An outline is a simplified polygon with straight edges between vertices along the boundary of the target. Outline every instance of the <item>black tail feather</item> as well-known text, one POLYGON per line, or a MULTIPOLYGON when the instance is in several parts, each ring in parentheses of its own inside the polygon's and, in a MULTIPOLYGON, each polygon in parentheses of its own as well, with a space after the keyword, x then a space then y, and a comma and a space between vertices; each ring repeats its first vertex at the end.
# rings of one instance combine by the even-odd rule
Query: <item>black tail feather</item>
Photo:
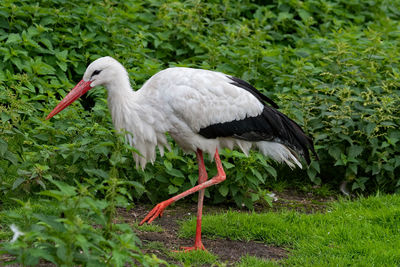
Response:
POLYGON ((311 163, 309 149, 318 160, 318 158, 314 149, 313 142, 311 138, 305 134, 301 127, 295 122, 282 113, 272 107, 264 106, 264 110, 260 115, 253 117, 248 117, 242 120, 236 120, 228 122, 214 124, 201 129, 200 129, 199 134, 207 138, 228 137, 232 137, 248 141, 271 141, 283 144, 302 156, 303 156, 309 165, 311 163))
POLYGON ((310 149, 316 159, 319 159, 315 151, 313 142, 311 138, 305 134, 301 127, 295 122, 282 113, 271 107, 265 106, 264 108, 263 115, 270 123, 274 121, 272 128, 276 131, 276 140, 273 141, 279 142, 289 147, 302 155, 305 159, 309 165, 311 161, 309 151, 310 149))

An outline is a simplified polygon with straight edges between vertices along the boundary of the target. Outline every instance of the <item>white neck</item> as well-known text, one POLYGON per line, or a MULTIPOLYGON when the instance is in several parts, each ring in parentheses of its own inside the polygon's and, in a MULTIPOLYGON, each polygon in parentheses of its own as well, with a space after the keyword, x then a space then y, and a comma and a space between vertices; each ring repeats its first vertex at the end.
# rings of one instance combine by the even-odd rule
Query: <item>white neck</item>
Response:
POLYGON ((165 136, 166 129, 155 123, 165 121, 164 116, 156 109, 157 105, 152 105, 151 101, 148 97, 144 97, 139 90, 138 92, 133 91, 127 77, 115 77, 111 83, 106 84, 108 92, 108 103, 114 126, 119 131, 124 130, 130 133, 126 135, 126 141, 140 152, 141 156, 135 153, 133 155, 136 162, 136 167, 140 165, 143 169, 148 161, 154 162, 156 155, 155 146, 159 144, 160 151, 164 151, 163 146, 170 147, 165 136))
POLYGON ((116 77, 110 82, 105 85, 107 87, 108 95, 108 104, 109 108, 115 128, 118 130, 124 129, 128 130, 127 123, 128 123, 127 118, 132 111, 133 106, 135 103, 135 93, 132 89, 130 85, 129 79, 125 73, 117 74, 118 77, 116 77))

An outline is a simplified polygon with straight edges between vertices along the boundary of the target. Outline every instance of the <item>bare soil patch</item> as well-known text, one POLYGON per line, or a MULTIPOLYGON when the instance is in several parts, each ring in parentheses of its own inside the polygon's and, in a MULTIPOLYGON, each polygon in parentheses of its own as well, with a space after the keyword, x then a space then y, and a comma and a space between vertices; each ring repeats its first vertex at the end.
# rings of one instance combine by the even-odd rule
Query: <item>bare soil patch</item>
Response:
MULTIPOLYGON (((141 231, 139 226, 136 232, 139 237, 145 246, 151 242, 161 242, 168 251, 180 251, 182 246, 194 246, 194 237, 190 239, 178 237, 179 226, 178 221, 188 219, 197 213, 197 204, 192 204, 182 203, 184 204, 168 207, 162 216, 151 223, 159 225, 165 230, 161 232, 149 232, 141 231)), ((207 250, 214 254, 218 255, 220 261, 230 264, 237 262, 242 256, 249 255, 261 258, 275 259, 276 260, 286 257, 287 251, 283 248, 266 245, 267 244, 252 241, 246 242, 223 239, 210 239, 203 237, 202 241, 207 250)), ((151 206, 136 206, 134 210, 128 211, 121 209, 118 214, 127 222, 134 220, 139 221, 144 218, 151 209, 151 206)), ((156 249, 147 249, 146 252, 155 254, 159 257, 170 261, 166 255, 164 250, 156 249)), ((219 207, 204 207, 203 214, 207 214, 221 212, 223 209, 219 207)))
MULTIPOLYGON (((160 258, 164 259, 170 262, 175 261, 168 256, 169 252, 179 250, 183 246, 192 246, 194 243, 194 237, 190 239, 178 237, 179 221, 190 219, 192 216, 196 216, 197 210, 197 203, 188 203, 183 201, 169 207, 164 212, 163 217, 157 219, 151 223, 156 224, 163 228, 163 232, 154 232, 142 231, 139 226, 135 231, 143 243, 144 253, 154 253, 160 258), (151 246, 152 242, 154 244, 161 244, 161 246, 151 246)), ((214 254, 218 255, 220 261, 232 265, 239 261, 242 256, 249 255, 272 260, 279 260, 288 256, 288 250, 284 248, 267 245, 261 242, 256 242, 252 241, 248 242, 236 241, 225 239, 209 239, 203 236, 203 243, 207 250, 214 254)), ((255 212, 269 212, 278 211, 284 209, 293 209, 304 213, 324 212, 329 202, 335 201, 335 197, 327 197, 327 198, 315 196, 311 193, 304 194, 289 190, 275 194, 278 199, 274 203, 273 208, 266 205, 255 205, 255 212)), ((118 221, 123 221, 129 224, 141 221, 153 207, 152 205, 136 205, 134 209, 129 210, 123 209, 118 209, 118 221)), ((203 214, 214 214, 223 212, 229 209, 237 210, 243 212, 249 212, 245 209, 239 209, 235 206, 223 205, 213 206, 206 203, 203 210, 203 214)), ((13 258, 8 255, 0 255, 0 262, 5 262, 9 261, 13 258)), ((38 266, 56 266, 42 260, 38 266)), ((16 263, 7 266, 19 266, 16 263)))
MULTIPOLYGON (((183 246, 190 246, 194 245, 194 237, 190 239, 182 238, 178 238, 179 221, 186 220, 197 214, 197 205, 193 203, 180 202, 167 208, 164 212, 163 217, 157 219, 151 223, 156 224, 162 227, 165 230, 161 232, 151 232, 141 231, 139 227, 136 231, 139 237, 143 241, 145 247, 152 242, 158 242, 162 244, 164 248, 152 248, 146 249, 146 253, 153 253, 161 258, 169 260, 167 255, 169 251, 174 251, 179 250, 183 246), (168 250, 166 253, 165 248, 168 250)), ((268 245, 261 242, 256 242, 252 241, 248 242, 236 241, 225 239, 210 239, 203 237, 203 243, 207 250, 218 256, 220 261, 228 263, 230 265, 239 261, 242 256, 249 255, 272 260, 278 260, 287 257, 288 253, 287 249, 268 245)), ((312 194, 303 194, 288 190, 275 195, 279 198, 274 203, 273 207, 258 204, 255 208, 256 212, 270 212, 285 209, 294 209, 301 212, 311 213, 324 211, 328 203, 334 200, 333 198, 327 198, 317 197, 312 194)), ((125 222, 130 223, 134 220, 140 222, 154 206, 147 205, 137 205, 134 209, 127 211, 123 209, 119 210, 118 214, 125 222)), ((229 209, 238 210, 237 207, 224 205, 214 206, 209 206, 206 202, 202 214, 213 214, 223 212, 229 209)), ((240 212, 248 212, 244 208, 240 212)))

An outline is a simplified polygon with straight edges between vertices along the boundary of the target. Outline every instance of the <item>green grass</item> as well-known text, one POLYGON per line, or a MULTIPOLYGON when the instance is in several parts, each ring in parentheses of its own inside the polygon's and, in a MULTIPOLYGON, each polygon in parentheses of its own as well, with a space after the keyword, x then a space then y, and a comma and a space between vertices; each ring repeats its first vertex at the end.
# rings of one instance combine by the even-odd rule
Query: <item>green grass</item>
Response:
POLYGON ((239 267, 266 267, 277 266, 279 265, 275 262, 257 258, 252 256, 247 255, 243 257, 242 257, 240 261, 236 266, 239 267))
POLYGON ((164 244, 162 242, 158 241, 152 241, 154 242, 149 242, 145 244, 143 248, 144 248, 148 250, 157 250, 162 251, 166 253, 168 252, 167 248, 165 248, 164 244))
POLYGON ((213 264, 218 264, 220 263, 217 263, 218 258, 217 256, 207 251, 203 251, 197 250, 198 251, 193 251, 185 253, 186 252, 174 252, 170 253, 170 257, 180 262, 185 266, 200 266, 205 265, 209 266, 213 264))
MULTIPOLYGON (((332 204, 326 213, 304 214, 294 211, 285 211, 273 213, 243 213, 232 211, 211 216, 203 216, 203 236, 229 238, 235 240, 258 240, 273 245, 286 247, 290 251, 288 259, 282 260, 282 264, 302 266, 330 266, 334 265, 343 266, 348 265, 371 266, 391 266, 400 264, 400 234, 399 230, 400 220, 400 195, 386 195, 384 196, 374 196, 353 201, 341 200, 332 204)), ((195 220, 191 220, 182 224, 181 235, 187 237, 194 235, 195 220)))
POLYGON ((133 225, 134 228, 140 230, 140 231, 149 232, 157 232, 159 233, 164 231, 164 230, 160 225, 154 224, 144 224, 140 226, 139 227, 139 222, 135 222, 133 225))

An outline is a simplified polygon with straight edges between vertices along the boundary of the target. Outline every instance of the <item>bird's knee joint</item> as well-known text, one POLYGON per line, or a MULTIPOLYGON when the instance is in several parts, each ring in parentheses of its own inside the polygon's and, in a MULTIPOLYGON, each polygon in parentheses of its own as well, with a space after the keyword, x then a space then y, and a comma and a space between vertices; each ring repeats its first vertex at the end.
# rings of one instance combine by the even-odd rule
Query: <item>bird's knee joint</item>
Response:
POLYGON ((218 175, 217 180, 219 183, 225 180, 226 180, 226 175, 227 174, 223 173, 218 175))

